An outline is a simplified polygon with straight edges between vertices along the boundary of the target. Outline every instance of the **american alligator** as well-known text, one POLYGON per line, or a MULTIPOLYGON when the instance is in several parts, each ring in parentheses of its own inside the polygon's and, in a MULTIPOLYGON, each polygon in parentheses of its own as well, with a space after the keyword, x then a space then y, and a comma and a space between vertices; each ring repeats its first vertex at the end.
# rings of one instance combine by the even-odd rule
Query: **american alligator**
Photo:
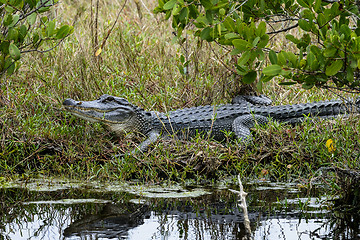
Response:
POLYGON ((138 146, 138 150, 144 151, 161 136, 163 137, 176 136, 182 139, 187 139, 195 136, 199 134, 207 135, 218 141, 226 139, 228 132, 233 132, 237 138, 246 143, 252 140, 250 129, 257 123, 261 125, 265 124, 271 119, 292 124, 301 122, 307 117, 327 118, 354 113, 359 113, 360 107, 360 97, 354 101, 348 100, 344 101, 340 100, 334 100, 301 104, 272 106, 267 106, 271 101, 263 97, 241 96, 235 98, 232 104, 219 105, 215 106, 210 105, 181 109, 165 113, 153 111, 146 111, 141 108, 129 103, 126 99, 108 95, 103 95, 95 101, 76 101, 72 99, 66 99, 63 103, 64 107, 76 116, 94 122, 102 122, 109 129, 119 134, 134 132, 141 134, 147 138, 138 146))

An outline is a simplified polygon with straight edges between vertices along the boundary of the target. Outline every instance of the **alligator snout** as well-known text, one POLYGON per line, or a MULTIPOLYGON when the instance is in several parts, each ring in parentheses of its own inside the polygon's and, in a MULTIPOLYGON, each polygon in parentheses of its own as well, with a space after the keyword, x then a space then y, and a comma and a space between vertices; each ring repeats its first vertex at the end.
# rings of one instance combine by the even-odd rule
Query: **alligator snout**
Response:
POLYGON ((64 99, 63 105, 66 106, 73 106, 81 104, 81 102, 78 102, 72 99, 66 99, 65 101, 64 99))

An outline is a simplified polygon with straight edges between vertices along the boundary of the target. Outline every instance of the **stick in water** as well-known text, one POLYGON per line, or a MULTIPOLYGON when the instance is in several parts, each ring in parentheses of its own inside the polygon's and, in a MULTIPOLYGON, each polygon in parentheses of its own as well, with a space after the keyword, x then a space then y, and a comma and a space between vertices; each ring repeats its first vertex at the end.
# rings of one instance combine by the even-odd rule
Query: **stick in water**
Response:
POLYGON ((248 215, 246 199, 247 193, 245 192, 244 191, 242 183, 240 177, 240 173, 238 176, 238 179, 240 191, 229 189, 232 192, 238 194, 240 198, 238 202, 239 202, 239 207, 243 210, 244 216, 244 222, 247 238, 247 239, 251 239, 251 234, 250 221, 248 215))

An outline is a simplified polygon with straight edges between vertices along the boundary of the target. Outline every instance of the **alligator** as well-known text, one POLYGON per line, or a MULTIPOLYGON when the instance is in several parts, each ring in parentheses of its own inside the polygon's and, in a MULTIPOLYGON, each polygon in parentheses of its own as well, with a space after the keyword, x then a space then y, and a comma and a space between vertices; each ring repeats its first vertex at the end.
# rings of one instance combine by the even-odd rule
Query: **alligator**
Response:
POLYGON ((126 99, 105 94, 93 101, 76 101, 72 99, 67 99, 63 102, 64 108, 76 116, 92 122, 101 122, 109 129, 120 135, 132 132, 139 133, 147 138, 132 152, 142 151, 146 151, 152 143, 156 142, 160 138, 167 138, 172 136, 176 136, 181 139, 188 139, 199 134, 211 137, 215 140, 222 141, 228 138, 230 132, 234 133, 235 137, 245 144, 251 141, 252 137, 250 129, 254 127, 256 123, 260 125, 265 125, 271 120, 293 124, 303 122, 307 117, 318 118, 327 118, 359 113, 360 109, 360 97, 354 100, 333 100, 301 104, 270 106, 271 102, 268 98, 261 96, 239 96, 233 99, 232 104, 216 105, 210 105, 187 108, 171 111, 166 113, 154 111, 147 111, 130 103, 126 99))

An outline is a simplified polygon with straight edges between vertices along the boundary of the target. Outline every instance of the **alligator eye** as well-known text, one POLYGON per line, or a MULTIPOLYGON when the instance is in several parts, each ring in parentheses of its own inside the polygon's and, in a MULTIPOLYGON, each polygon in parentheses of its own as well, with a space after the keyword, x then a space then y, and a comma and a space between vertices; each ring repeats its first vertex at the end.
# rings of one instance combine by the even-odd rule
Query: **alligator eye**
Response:
POLYGON ((110 96, 106 98, 101 102, 109 102, 114 101, 114 97, 110 96))

